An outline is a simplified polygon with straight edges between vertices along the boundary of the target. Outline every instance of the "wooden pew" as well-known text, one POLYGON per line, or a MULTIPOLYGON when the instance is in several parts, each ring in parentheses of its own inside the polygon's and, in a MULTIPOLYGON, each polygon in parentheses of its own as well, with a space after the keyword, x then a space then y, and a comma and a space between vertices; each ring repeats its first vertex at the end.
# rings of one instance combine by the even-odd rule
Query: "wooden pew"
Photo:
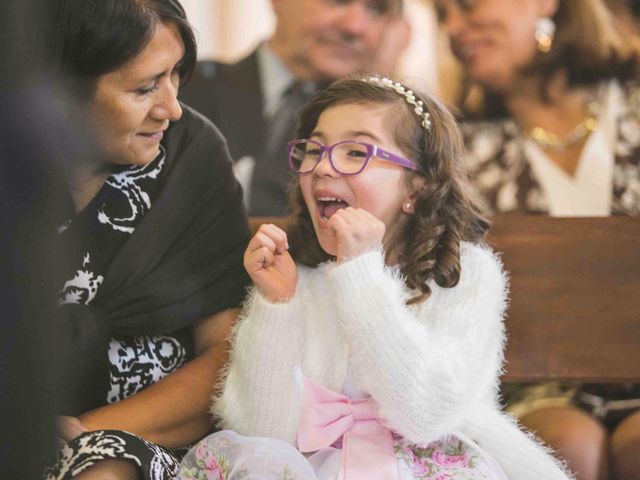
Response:
MULTIPOLYGON (((511 300, 506 319, 509 338, 507 343, 505 381, 573 380, 578 381, 607 382, 640 381, 640 220, 627 217, 592 218, 552 218, 544 216, 504 215, 493 218, 488 243, 501 253, 505 267, 510 274, 511 300)), ((263 222, 286 226, 287 218, 253 218, 251 223, 254 230, 263 222)))
POLYGON ((497 250, 503 252, 503 261, 511 276, 511 303, 508 311, 507 326, 509 337, 506 354, 506 381, 566 380, 589 381, 640 381, 640 220, 627 217, 589 218, 552 218, 544 216, 507 216, 496 217, 488 241, 497 250))

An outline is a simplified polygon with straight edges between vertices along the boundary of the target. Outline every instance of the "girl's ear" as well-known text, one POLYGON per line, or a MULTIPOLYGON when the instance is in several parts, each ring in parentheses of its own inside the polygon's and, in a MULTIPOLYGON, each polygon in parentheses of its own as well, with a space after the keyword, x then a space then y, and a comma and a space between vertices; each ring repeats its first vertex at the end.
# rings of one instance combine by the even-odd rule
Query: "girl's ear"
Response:
POLYGON ((409 194, 404 200, 402 206, 402 211, 407 214, 411 214, 415 213, 415 202, 420 192, 423 188, 425 184, 425 179, 417 176, 411 179, 411 190, 409 194))
POLYGON ((404 202, 403 201, 402 210, 405 214, 414 214, 415 212, 415 202, 409 199, 404 202))
POLYGON ((540 5, 539 10, 539 15, 545 17, 553 17, 559 8, 559 4, 558 0, 540 0, 539 3, 540 5))

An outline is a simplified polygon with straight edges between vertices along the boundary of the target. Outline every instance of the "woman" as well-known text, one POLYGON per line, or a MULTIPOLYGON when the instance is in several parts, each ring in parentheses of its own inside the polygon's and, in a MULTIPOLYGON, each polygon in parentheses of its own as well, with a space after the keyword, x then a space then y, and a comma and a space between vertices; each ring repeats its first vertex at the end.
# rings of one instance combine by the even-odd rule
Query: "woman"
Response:
POLYGON ((241 190, 233 178, 227 147, 219 132, 208 121, 176 100, 179 84, 188 78, 196 59, 195 39, 178 0, 58 0, 52 3, 50 53, 73 86, 104 155, 91 158, 68 172, 72 206, 57 222, 57 243, 65 249, 68 267, 59 273, 58 357, 67 395, 60 412, 58 436, 68 443, 61 449, 57 463, 48 472, 48 478, 96 478, 107 470, 121 478, 172 478, 177 462, 171 450, 201 438, 212 427, 207 411, 211 383, 226 357, 225 341, 248 282, 242 270, 242 252, 249 233, 241 201, 241 190))
MULTIPOLYGON (((476 187, 487 212, 509 212, 546 213, 557 216, 581 216, 619 214, 640 215, 640 116, 639 57, 631 39, 627 38, 600 0, 436 0, 442 24, 448 33, 453 52, 462 63, 468 82, 462 103, 467 119, 465 131, 476 187)), ((533 429, 566 457, 579 479, 606 478, 608 449, 617 479, 640 478, 638 463, 640 428, 640 414, 636 412, 617 425, 615 419, 604 419, 613 431, 612 436, 590 415, 569 405, 570 392, 561 387, 560 405, 523 413, 522 423, 533 429)), ((577 397, 584 403, 595 398, 584 393, 612 398, 611 393, 584 387, 577 397)), ((640 395, 636 386, 616 393, 624 398, 640 395)))

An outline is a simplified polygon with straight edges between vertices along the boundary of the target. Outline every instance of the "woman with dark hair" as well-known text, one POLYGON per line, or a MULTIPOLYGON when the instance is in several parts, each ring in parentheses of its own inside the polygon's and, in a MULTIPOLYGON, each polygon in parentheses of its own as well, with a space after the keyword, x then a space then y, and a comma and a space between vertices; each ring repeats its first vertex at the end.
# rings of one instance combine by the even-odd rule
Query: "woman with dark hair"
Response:
POLYGON ((119 478, 172 478, 177 464, 172 450, 201 438, 212 427, 207 407, 211 384, 226 357, 225 340, 245 292, 247 278, 242 269, 242 252, 249 233, 238 184, 234 180, 225 141, 215 127, 197 113, 177 101, 178 86, 188 78, 196 60, 195 38, 178 0, 56 0, 50 3, 49 54, 71 87, 103 153, 83 159, 68 170, 68 184, 73 202, 57 219, 56 246, 62 248, 69 267, 58 272, 58 369, 65 393, 59 408, 58 435, 65 443, 54 466, 47 473, 47 478, 92 477, 107 471, 119 478))
MULTIPOLYGON (((636 40, 622 28, 601 0, 436 0, 440 21, 448 34, 453 51, 462 64, 467 80, 460 104, 466 117, 463 127, 478 198, 487 213, 520 212, 565 216, 640 215, 640 57, 636 40)), ((566 458, 580 480, 607 478, 607 470, 610 463, 618 480, 640 477, 638 457, 640 453, 640 387, 636 385, 614 387, 592 385, 575 387, 546 385, 541 388, 518 390, 524 401, 513 406, 525 425, 536 431, 566 458)))

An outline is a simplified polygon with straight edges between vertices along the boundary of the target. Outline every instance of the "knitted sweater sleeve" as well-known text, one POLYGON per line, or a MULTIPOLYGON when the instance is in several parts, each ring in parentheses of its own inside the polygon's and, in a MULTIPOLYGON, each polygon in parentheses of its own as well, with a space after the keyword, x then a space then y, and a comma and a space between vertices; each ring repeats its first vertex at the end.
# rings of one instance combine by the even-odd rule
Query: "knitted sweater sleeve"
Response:
POLYGON ((214 398, 211 411, 223 428, 233 430, 242 435, 271 437, 294 443, 297 430, 301 388, 300 359, 303 337, 299 327, 300 322, 295 322, 300 302, 296 297, 285 303, 273 304, 265 299, 255 287, 246 300, 242 316, 235 329, 232 340, 233 348, 229 364, 219 396, 214 398))
POLYGON ((327 271, 341 307, 341 320, 351 351, 350 361, 360 386, 378 402, 381 416, 391 428, 413 443, 429 442, 454 432, 474 414, 474 408, 494 395, 501 366, 504 338, 502 318, 506 302, 506 278, 499 261, 489 249, 464 243, 461 258, 462 267, 460 282, 456 287, 447 289, 432 285, 432 296, 417 308, 405 305, 407 294, 402 279, 385 267, 382 252, 370 252, 327 271))

